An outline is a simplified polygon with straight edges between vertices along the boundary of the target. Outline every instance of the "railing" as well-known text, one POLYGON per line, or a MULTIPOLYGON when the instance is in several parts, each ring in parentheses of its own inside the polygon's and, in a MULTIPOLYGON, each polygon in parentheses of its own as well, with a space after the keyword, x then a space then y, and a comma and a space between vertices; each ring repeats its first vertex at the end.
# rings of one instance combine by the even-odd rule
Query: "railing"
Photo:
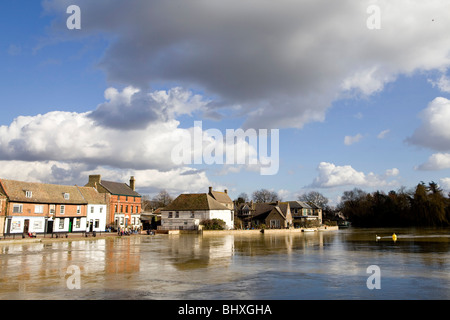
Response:
POLYGON ((158 225, 157 230, 198 230, 198 226, 190 226, 192 227, 184 226, 159 226, 158 225))
POLYGON ((115 232, 103 231, 91 231, 87 232, 83 231, 79 232, 74 232, 60 231, 62 232, 41 233, 37 233, 31 237, 25 233, 6 233, 0 236, 0 240, 13 239, 20 239, 43 238, 67 238, 73 236, 80 236, 87 237, 91 236, 96 237, 97 235, 101 236, 103 234, 112 234, 115 232))

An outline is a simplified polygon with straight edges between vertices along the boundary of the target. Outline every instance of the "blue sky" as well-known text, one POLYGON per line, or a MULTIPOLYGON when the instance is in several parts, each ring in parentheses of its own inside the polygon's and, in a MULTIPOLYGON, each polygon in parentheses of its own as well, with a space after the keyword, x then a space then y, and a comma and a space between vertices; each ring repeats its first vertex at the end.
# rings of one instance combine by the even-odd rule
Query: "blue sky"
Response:
POLYGON ((316 2, 283 0, 276 5, 266 1, 208 1, 126 1, 49 0, 43 1, 3 0, 0 6, 0 26, 3 31, 0 40, 0 177, 4 178, 68 184, 84 184, 89 174, 98 173, 107 179, 128 181, 130 175, 135 175, 140 193, 152 195, 164 188, 174 195, 184 192, 205 192, 210 184, 218 190, 228 188, 232 197, 264 188, 278 192, 284 200, 295 200, 299 194, 313 190, 320 192, 336 204, 343 191, 358 187, 364 190, 396 190, 403 186, 412 187, 421 181, 434 181, 450 192, 450 116, 450 82, 447 77, 450 60, 450 6, 444 1, 368 1, 316 2), (171 134, 187 135, 194 125, 194 121, 203 121, 203 129, 215 128, 220 130, 246 128, 279 130, 279 172, 266 177, 250 166, 194 165, 178 166, 171 164, 171 134), (66 8, 73 3, 81 8, 81 30, 68 30, 66 8), (381 27, 375 31, 367 27, 367 7, 374 3, 380 8, 381 27))

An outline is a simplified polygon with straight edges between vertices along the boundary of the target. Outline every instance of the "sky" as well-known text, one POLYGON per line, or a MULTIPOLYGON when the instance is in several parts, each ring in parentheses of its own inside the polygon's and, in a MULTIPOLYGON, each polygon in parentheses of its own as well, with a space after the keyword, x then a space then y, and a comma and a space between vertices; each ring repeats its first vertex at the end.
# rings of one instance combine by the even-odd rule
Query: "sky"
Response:
POLYGON ((152 196, 164 189, 174 196, 186 192, 207 192, 209 185, 216 190, 227 189, 233 200, 243 191, 249 195, 262 188, 277 192, 283 200, 296 200, 299 195, 312 191, 321 192, 335 206, 344 191, 357 187, 369 192, 412 188, 420 182, 437 182, 446 192, 450 190, 450 2, 443 0, 369 0, 355 1, 181 0, 168 1, 114 0, 1 0, 0 7, 0 178, 49 183, 85 185, 90 174, 101 174, 103 179, 127 182, 132 174, 136 179, 137 192, 152 196), (238 129, 258 133, 258 142, 267 141, 268 154, 248 140, 237 144, 237 152, 256 160, 258 164, 233 162, 209 163, 203 158, 206 147, 213 148, 216 156, 224 142, 216 134, 238 129), (199 131, 203 143, 189 145, 193 155, 200 156, 200 162, 175 162, 173 153, 183 140, 194 137, 199 131), (268 158, 277 161, 273 174, 261 174, 261 168, 268 158), (67 10, 73 4, 80 12, 67 10))

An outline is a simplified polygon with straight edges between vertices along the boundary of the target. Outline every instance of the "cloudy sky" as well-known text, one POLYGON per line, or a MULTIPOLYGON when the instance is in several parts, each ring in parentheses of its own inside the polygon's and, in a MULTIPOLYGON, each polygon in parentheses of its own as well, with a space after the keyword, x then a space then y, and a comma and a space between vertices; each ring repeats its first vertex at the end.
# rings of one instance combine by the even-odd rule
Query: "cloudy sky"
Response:
POLYGON ((264 188, 276 191, 285 200, 292 200, 302 193, 316 189, 336 203, 343 191, 358 187, 366 191, 379 190, 387 191, 434 181, 450 191, 450 72, 450 2, 443 0, 354 1, 252 0, 247 1, 185 0, 107 0, 2 0, 0 6, 0 71, 0 178, 67 184, 85 184, 89 174, 101 174, 106 179, 126 182, 134 174, 141 194, 153 194, 164 188, 174 195, 184 192, 206 192, 209 185, 217 189, 227 188, 232 197, 264 188), (279 169, 275 175, 261 175, 258 166, 242 164, 173 163, 171 154, 178 142, 173 138, 193 135, 195 121, 201 121, 205 140, 217 143, 207 132, 212 128, 224 133, 229 129, 279 130, 279 169), (81 10, 81 29, 69 29, 66 22, 72 18, 66 8, 76 4, 81 10))

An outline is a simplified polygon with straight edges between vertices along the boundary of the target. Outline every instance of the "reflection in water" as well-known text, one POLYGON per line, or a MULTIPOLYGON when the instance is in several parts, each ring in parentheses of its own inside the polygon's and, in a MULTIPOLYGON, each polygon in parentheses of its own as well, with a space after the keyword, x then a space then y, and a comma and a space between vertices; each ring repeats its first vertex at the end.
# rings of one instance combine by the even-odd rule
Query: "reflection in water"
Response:
POLYGON ((181 235, 138 236, 92 240, 0 245, 0 299, 350 299, 448 299, 450 295, 450 240, 448 230, 395 230, 400 238, 395 242, 388 240, 392 230, 350 229, 330 232, 207 236, 181 235), (382 278, 381 290, 369 290, 366 285, 368 265, 380 266, 382 278), (70 290, 67 284, 72 274, 66 272, 70 266, 78 266, 81 276, 81 289, 70 290), (376 241, 375 235, 382 235, 381 241, 376 241))

